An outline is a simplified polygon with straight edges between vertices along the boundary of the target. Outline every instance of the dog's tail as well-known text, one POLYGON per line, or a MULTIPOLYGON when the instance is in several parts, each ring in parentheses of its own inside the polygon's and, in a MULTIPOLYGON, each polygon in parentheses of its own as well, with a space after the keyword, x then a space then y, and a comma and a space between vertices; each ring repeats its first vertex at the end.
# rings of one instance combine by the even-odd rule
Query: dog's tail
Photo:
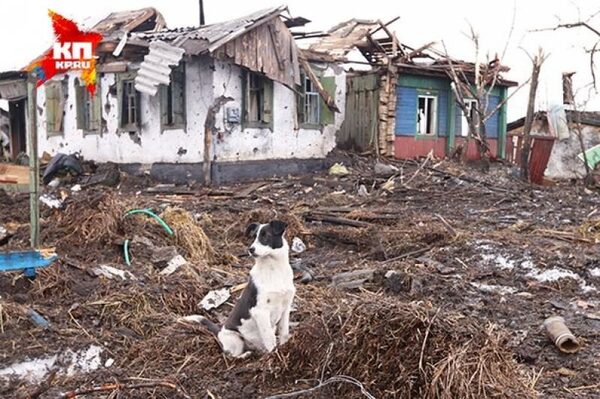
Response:
POLYGON ((189 322, 193 322, 198 323, 202 325, 206 328, 213 334, 217 336, 221 329, 217 324, 206 318, 200 315, 191 315, 179 319, 180 321, 189 322))

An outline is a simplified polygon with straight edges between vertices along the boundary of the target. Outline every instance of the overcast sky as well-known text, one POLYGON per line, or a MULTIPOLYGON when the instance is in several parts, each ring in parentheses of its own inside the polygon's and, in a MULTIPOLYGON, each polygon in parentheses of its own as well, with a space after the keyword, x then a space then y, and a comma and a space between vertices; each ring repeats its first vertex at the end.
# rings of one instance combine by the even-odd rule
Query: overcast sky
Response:
MULTIPOLYGON (((502 53, 510 31, 514 15, 514 28, 504 62, 513 69, 507 77, 517 81, 526 80, 532 68, 527 53, 533 54, 541 46, 550 56, 543 67, 537 107, 542 109, 562 101, 561 86, 561 72, 576 71, 574 79, 580 102, 587 102, 587 110, 600 110, 599 96, 592 92, 592 100, 588 102, 590 89, 585 87, 591 82, 590 60, 584 49, 593 47, 598 37, 584 29, 531 33, 530 30, 555 26, 559 21, 568 22, 584 19, 600 9, 600 4, 587 0, 529 0, 525 1, 471 0, 423 0, 415 2, 380 0, 346 0, 342 1, 310 0, 288 0, 287 4, 293 16, 303 16, 314 22, 306 26, 307 31, 326 29, 337 23, 353 18, 389 20, 397 15, 402 18, 391 26, 401 41, 412 46, 419 46, 431 41, 443 41, 454 57, 464 59, 474 59, 473 45, 465 35, 471 23, 480 36, 483 49, 491 54, 502 53)), ((77 0, 21 0, 17 1, 2 1, 0 8, 0 71, 20 68, 50 46, 53 40, 50 22, 47 11, 51 9, 73 20, 88 28, 112 11, 153 6, 163 14, 169 27, 198 25, 198 0, 106 0, 93 2, 77 0)), ((204 0, 207 24, 241 16, 263 8, 283 4, 273 0, 204 0)), ((527 86, 509 102, 509 121, 524 116, 528 89, 527 86)), ((591 22, 600 28, 600 16, 591 22)))

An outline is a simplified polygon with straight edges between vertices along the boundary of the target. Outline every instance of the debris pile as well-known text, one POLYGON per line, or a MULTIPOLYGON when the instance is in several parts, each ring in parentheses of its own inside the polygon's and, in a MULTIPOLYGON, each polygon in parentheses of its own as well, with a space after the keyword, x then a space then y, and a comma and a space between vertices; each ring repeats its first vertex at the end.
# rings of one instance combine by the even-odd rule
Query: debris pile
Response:
MULTIPOLYGON (((281 350, 279 355, 271 357, 269 365, 274 376, 291 384, 298 379, 320 379, 339 375, 350 376, 363 383, 366 389, 376 397, 463 398, 499 397, 510 398, 536 398, 528 372, 514 360, 510 351, 506 349, 507 335, 497 331, 494 325, 483 326, 475 324, 460 314, 432 308, 420 303, 406 303, 375 295, 361 296, 351 301, 329 295, 322 298, 316 298, 311 302, 328 304, 325 308, 317 310, 298 327, 291 342, 281 350)), ((329 397, 347 397, 358 390, 351 386, 332 386, 329 397)), ((266 385, 272 377, 270 373, 263 377, 266 385)))
MULTIPOLYGON (((29 397, 38 392, 41 399, 100 387, 105 395, 158 398, 216 397, 220 398, 265 397, 309 389, 317 397, 416 397, 432 398, 543 397, 575 398, 598 391, 589 383, 600 378, 597 365, 600 275, 598 225, 599 197, 579 186, 530 187, 512 179, 505 168, 495 164, 487 175, 454 163, 389 162, 390 168, 379 165, 371 158, 338 155, 332 161, 346 167, 348 174, 321 173, 211 189, 188 187, 140 187, 134 179, 122 178, 119 188, 82 186, 80 190, 53 191, 63 201, 62 208, 42 208, 42 245, 55 248, 60 259, 31 282, 16 272, 0 273, 0 367, 44 363, 61 353, 80 354, 97 345, 101 350, 94 358, 94 367, 70 373, 58 365, 32 383, 17 372, 0 374, 0 397, 29 397), (185 315, 200 314, 222 324, 240 294, 253 261, 247 256, 246 226, 252 222, 268 222, 276 218, 289 224, 286 237, 293 248, 290 261, 296 274, 297 295, 291 315, 292 339, 273 354, 234 360, 223 356, 215 339, 196 323, 180 322, 185 315), (552 316, 561 316, 579 345, 577 353, 563 354, 546 335, 542 322, 552 316)), ((27 248, 29 235, 27 195, 0 192, 0 251, 27 248)))

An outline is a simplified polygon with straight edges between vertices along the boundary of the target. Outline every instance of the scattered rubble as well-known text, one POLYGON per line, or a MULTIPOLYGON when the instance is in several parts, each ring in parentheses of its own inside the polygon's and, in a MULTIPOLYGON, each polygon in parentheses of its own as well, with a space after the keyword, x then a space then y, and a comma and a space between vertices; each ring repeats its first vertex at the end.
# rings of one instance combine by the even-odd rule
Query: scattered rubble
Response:
MULTIPOLYGON (((374 172, 374 159, 338 155, 333 160, 353 173, 333 176, 326 171, 305 176, 215 188, 173 187, 149 190, 124 177, 117 187, 83 186, 79 192, 65 183, 56 190, 67 193, 61 209, 42 207, 41 236, 44 247, 55 247, 60 258, 53 266, 41 270, 33 283, 14 272, 0 273, 0 397, 26 397, 57 369, 49 395, 98 387, 129 376, 150 380, 157 388, 149 397, 205 397, 208 389, 216 398, 262 397, 314 386, 307 381, 324 371, 324 379, 349 374, 375 397, 482 398, 487 397, 576 398, 595 394, 589 383, 600 378, 596 359, 600 344, 597 339, 600 275, 598 231, 594 226, 600 199, 577 185, 532 188, 511 178, 506 168, 494 164, 487 175, 456 163, 388 162, 400 170, 387 177, 374 172), (243 231, 250 222, 265 222, 275 218, 286 221, 292 250, 291 263, 296 276, 297 296, 291 318, 292 339, 271 356, 254 354, 245 360, 224 358, 213 337, 197 324, 183 325, 174 321, 197 312, 222 323, 246 283, 251 264, 243 231), (541 323, 555 313, 567 320, 582 348, 567 357, 549 342, 541 323), (67 370, 94 344, 102 352, 89 357, 88 366, 67 370), (170 236, 156 218, 143 214, 123 215, 131 209, 150 209, 173 230, 170 236), (32 308, 51 324, 46 330, 31 322, 26 309, 32 308), (126 239, 131 247, 131 266, 124 264, 123 252, 126 239), (368 188, 369 196, 358 195, 361 184, 368 188), (177 384, 181 391, 173 391, 166 383, 177 384)), ((28 205, 27 195, 0 193, 0 225, 12 236, 1 245, 3 251, 29 248, 28 205)), ((333 384, 320 390, 326 397, 355 397, 352 386, 333 384)))
POLYGON ((227 301, 230 297, 230 290, 224 287, 223 289, 211 291, 203 298, 199 305, 205 310, 209 310, 217 308, 227 301))

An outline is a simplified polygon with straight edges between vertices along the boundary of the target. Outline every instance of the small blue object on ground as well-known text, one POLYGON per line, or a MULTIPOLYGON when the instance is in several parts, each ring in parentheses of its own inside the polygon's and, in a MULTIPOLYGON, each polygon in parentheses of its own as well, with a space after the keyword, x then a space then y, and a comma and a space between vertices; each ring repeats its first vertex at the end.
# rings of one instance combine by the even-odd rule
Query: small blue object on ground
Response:
POLYGON ((57 254, 48 251, 30 250, 28 251, 19 251, 3 253, 0 253, 0 272, 22 270, 27 278, 34 278, 36 275, 36 269, 49 266, 57 259, 57 254))

